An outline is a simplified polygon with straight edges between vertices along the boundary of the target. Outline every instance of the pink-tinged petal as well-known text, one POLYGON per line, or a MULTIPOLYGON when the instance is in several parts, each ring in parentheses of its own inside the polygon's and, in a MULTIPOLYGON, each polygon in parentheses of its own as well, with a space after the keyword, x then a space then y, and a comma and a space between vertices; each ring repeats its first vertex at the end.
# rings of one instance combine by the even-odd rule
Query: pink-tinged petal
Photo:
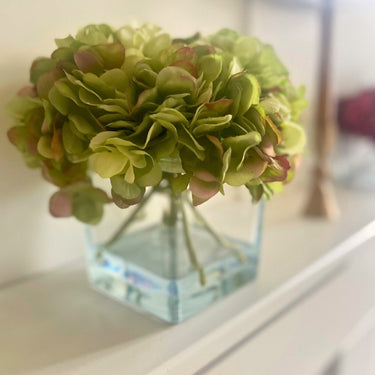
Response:
POLYGON ((290 169, 290 164, 287 158, 283 156, 276 156, 275 159, 282 168, 288 170, 290 169))
POLYGON ((234 101, 233 99, 229 99, 223 98, 221 99, 213 102, 205 103, 206 108, 211 112, 213 112, 217 115, 224 115, 230 113, 230 109, 234 101))
POLYGON ((270 138, 270 142, 272 142, 275 146, 280 144, 282 142, 283 138, 282 132, 281 131, 272 121, 268 116, 266 119, 266 136, 267 134, 270 138))
POLYGON ((29 97, 33 98, 38 96, 37 91, 35 86, 26 86, 22 88, 17 92, 18 97, 19 96, 25 97, 29 97))
POLYGON ((197 56, 201 57, 205 55, 214 54, 216 53, 216 49, 211 45, 198 45, 193 47, 194 51, 196 52, 197 56))
POLYGON ((195 171, 194 174, 195 177, 205 182, 218 182, 217 178, 207 171, 203 170, 199 170, 201 171, 195 171))
POLYGON ((221 156, 223 156, 224 153, 222 144, 218 138, 212 135, 207 134, 206 136, 211 143, 219 150, 221 156))
POLYGON ((272 93, 277 92, 282 90, 282 87, 281 87, 275 86, 277 87, 273 87, 268 89, 263 89, 264 93, 272 93))
POLYGON ((286 180, 288 173, 289 168, 290 170, 290 165, 288 161, 285 157, 279 156, 278 156, 273 159, 274 160, 274 164, 269 164, 267 168, 261 177, 263 182, 272 182, 279 181, 281 182, 286 180))
POLYGON ((255 152, 261 157, 261 159, 270 163, 273 163, 273 158, 272 156, 268 156, 265 152, 258 147, 256 147, 258 146, 254 147, 255 152))
POLYGON ((176 51, 175 56, 176 56, 176 60, 183 60, 191 62, 194 65, 196 65, 198 61, 198 58, 196 52, 191 47, 185 46, 176 51))
POLYGON ((48 132, 49 132, 49 128, 48 124, 46 120, 44 120, 41 127, 41 132, 44 134, 48 132))
POLYGON ((102 64, 96 56, 91 52, 87 50, 79 50, 75 52, 74 56, 74 60, 77 66, 82 72, 86 73, 90 72, 95 73, 99 73, 104 70, 103 69, 103 65, 102 64))
POLYGON ((137 198, 133 199, 126 199, 121 196, 118 194, 112 189, 111 188, 112 199, 113 201, 119 208, 124 209, 136 204, 138 204, 142 199, 144 194, 143 193, 138 196, 137 198))
POLYGON ((268 136, 265 136, 261 144, 261 148, 263 152, 267 155, 271 157, 275 157, 276 155, 275 148, 274 150, 274 145, 271 141, 268 136))
POLYGON ((194 195, 192 195, 192 202, 194 206, 197 206, 207 201, 209 199, 202 199, 194 195))
POLYGON ((32 155, 38 155, 37 144, 38 144, 38 140, 34 137, 30 137, 28 140, 27 147, 28 153, 32 155))
POLYGON ((192 192, 193 196, 205 200, 207 200, 214 196, 219 190, 220 184, 216 182, 206 182, 201 180, 194 176, 190 179, 189 187, 192 192))
POLYGON ((64 155, 64 150, 62 140, 62 130, 61 128, 55 130, 51 141, 51 149, 53 157, 56 162, 60 162, 62 158, 64 155))
POLYGON ((52 195, 50 199, 49 205, 49 209, 52 216, 57 217, 68 217, 72 215, 72 200, 71 195, 68 194, 64 192, 59 191, 52 195))
POLYGON ((56 67, 55 68, 48 72, 40 76, 36 84, 36 90, 38 94, 39 97, 47 99, 48 98, 48 94, 50 90, 54 85, 55 82, 59 79, 64 77, 64 72, 60 69, 56 67))
POLYGON ((102 59, 105 69, 109 69, 120 68, 124 62, 125 58, 125 49, 122 44, 117 42, 118 43, 109 43, 99 44, 94 47, 96 51, 102 59))
POLYGON ((26 132, 26 127, 16 126, 11 128, 7 131, 7 136, 9 141, 14 145, 17 146, 19 141, 20 140, 25 138, 26 132))
POLYGON ((196 78, 198 77, 198 70, 191 62, 184 60, 179 60, 174 62, 169 66, 177 66, 187 71, 193 76, 196 78))

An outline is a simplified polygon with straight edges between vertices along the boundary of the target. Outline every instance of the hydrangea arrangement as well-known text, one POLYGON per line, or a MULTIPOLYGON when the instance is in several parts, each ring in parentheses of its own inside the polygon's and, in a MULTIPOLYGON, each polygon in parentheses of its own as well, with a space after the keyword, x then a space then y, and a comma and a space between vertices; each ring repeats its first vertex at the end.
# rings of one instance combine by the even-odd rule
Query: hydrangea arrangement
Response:
POLYGON ((254 38, 226 29, 207 37, 197 34, 187 39, 172 39, 157 26, 148 24, 138 28, 126 26, 117 30, 102 24, 85 26, 76 35, 56 40, 57 49, 48 57, 37 58, 32 64, 30 72, 31 85, 22 89, 9 105, 9 111, 15 119, 15 126, 8 131, 9 140, 21 151, 28 167, 41 168, 43 177, 60 189, 50 198, 50 212, 57 217, 74 216, 81 221, 92 224, 100 221, 105 203, 112 202, 122 208, 140 203, 147 187, 156 187, 165 179, 175 194, 191 189, 194 206, 203 203, 219 192, 224 194, 225 184, 246 187, 256 202, 263 196, 268 198, 292 178, 298 157, 303 150, 305 139, 304 130, 295 122, 306 104, 303 88, 295 88, 288 79, 288 72, 279 60, 271 46, 263 44, 254 38), (92 185, 90 176, 93 171, 111 182, 112 197, 92 185))

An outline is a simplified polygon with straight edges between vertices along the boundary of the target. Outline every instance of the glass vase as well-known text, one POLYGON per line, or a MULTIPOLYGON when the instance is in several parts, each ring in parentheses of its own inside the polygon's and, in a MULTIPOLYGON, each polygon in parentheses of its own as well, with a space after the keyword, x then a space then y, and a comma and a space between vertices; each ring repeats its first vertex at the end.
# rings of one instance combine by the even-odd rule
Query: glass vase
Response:
POLYGON ((88 271, 89 279, 94 288, 115 299, 170 323, 178 323, 188 318, 253 279, 256 275, 260 245, 263 210, 263 202, 253 206, 248 191, 237 188, 227 191, 224 197, 218 194, 200 206, 194 208, 188 191, 175 196, 168 187, 148 190, 140 204, 124 210, 118 208, 114 205, 107 205, 104 217, 100 224, 87 229, 88 255, 88 271))

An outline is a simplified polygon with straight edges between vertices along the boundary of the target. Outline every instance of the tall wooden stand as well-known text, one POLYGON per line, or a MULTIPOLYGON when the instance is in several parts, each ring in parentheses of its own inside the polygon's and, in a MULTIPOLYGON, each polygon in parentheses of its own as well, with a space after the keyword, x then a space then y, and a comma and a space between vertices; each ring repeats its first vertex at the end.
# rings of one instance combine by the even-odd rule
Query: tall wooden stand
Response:
POLYGON ((330 219, 335 219, 339 214, 338 208, 334 192, 329 165, 329 157, 335 141, 337 130, 335 118, 335 106, 331 96, 330 87, 330 73, 332 30, 334 7, 334 0, 323 0, 319 13, 321 24, 320 58, 319 69, 318 96, 317 107, 315 111, 315 142, 316 158, 311 195, 305 211, 306 215, 324 217, 330 219))

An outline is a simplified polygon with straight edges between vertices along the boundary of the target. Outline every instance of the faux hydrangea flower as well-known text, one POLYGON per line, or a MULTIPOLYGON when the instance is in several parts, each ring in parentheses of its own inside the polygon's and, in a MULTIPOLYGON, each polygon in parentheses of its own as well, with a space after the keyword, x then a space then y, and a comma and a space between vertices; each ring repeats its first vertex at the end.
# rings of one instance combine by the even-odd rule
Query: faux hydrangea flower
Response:
POLYGON ((268 198, 293 176, 295 160, 303 150, 306 134, 296 122, 306 104, 303 88, 296 88, 290 83, 287 71, 277 57, 272 47, 261 43, 257 39, 226 29, 207 37, 196 35, 186 40, 180 39, 173 40, 157 26, 147 24, 138 28, 126 26, 116 30, 106 25, 89 25, 78 32, 76 36, 56 40, 57 49, 47 58, 38 58, 33 62, 30 72, 31 86, 23 88, 8 106, 17 124, 8 131, 9 140, 21 151, 28 166, 41 168, 44 178, 60 188, 50 199, 50 212, 56 216, 73 216, 86 223, 97 223, 101 218, 104 204, 111 201, 123 208, 139 203, 147 187, 158 185, 162 179, 167 179, 175 194, 190 188, 195 206, 203 203, 219 192, 224 193, 225 184, 233 186, 246 186, 256 202, 264 195, 268 198), (91 170, 112 183, 112 199, 92 185, 89 176, 91 170))

